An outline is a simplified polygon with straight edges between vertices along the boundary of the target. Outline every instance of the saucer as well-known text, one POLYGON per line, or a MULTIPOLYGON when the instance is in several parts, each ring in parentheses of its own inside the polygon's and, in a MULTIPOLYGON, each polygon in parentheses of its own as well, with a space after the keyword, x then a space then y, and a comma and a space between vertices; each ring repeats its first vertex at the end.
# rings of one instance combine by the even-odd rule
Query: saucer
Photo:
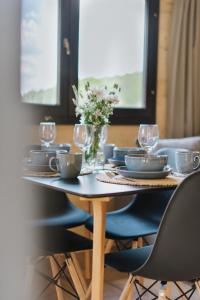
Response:
POLYGON ((161 171, 129 171, 126 166, 122 166, 117 168, 117 173, 122 176, 125 177, 129 178, 142 179, 163 179, 165 178, 171 173, 172 169, 168 167, 165 169, 161 171))
POLYGON ((35 172, 48 172, 55 173, 55 171, 52 171, 49 166, 50 165, 44 165, 34 164, 30 162, 26 161, 28 162, 25 162, 23 166, 24 170, 35 172))
POLYGON ((109 158, 108 160, 109 164, 113 165, 114 167, 123 166, 125 165, 125 161, 120 159, 114 158, 109 158))

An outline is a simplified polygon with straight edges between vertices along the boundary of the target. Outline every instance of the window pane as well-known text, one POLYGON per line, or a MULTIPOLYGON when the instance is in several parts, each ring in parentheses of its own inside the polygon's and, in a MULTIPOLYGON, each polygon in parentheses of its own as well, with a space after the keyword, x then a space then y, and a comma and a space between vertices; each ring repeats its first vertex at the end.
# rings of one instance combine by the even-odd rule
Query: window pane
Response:
POLYGON ((22 34, 21 38, 22 42, 21 67, 21 91, 23 102, 47 105, 55 105, 59 104, 58 91, 58 54, 59 10, 59 0, 23 0, 22 11, 22 34))
POLYGON ((106 85, 110 86, 114 83, 118 83, 122 89, 121 94, 121 101, 118 107, 129 108, 141 108, 145 107, 144 75, 145 35, 145 0, 80 0, 79 57, 79 86, 82 88, 86 81, 90 81, 92 85, 106 85))

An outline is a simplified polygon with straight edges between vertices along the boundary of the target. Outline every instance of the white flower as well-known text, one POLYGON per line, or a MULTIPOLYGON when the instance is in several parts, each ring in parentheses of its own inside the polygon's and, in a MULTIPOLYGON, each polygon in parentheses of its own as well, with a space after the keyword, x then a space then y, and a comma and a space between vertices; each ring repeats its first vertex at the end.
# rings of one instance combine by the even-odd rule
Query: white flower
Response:
POLYGON ((101 98, 101 99, 105 97, 105 89, 101 87, 99 87, 93 86, 92 88, 91 86, 90 92, 92 96, 96 96, 97 98, 101 98))
POLYGON ((118 104, 119 103, 119 99, 117 95, 115 94, 111 94, 107 96, 105 100, 112 103, 114 105, 118 104))
POLYGON ((81 115, 81 123, 99 125, 104 125, 109 123, 109 116, 113 114, 113 109, 115 105, 119 103, 118 94, 121 91, 117 84, 114 84, 112 90, 109 92, 107 87, 102 87, 92 86, 91 88, 88 82, 85 85, 85 91, 83 92, 77 90, 75 86, 73 86, 73 90, 75 95, 75 99, 73 99, 73 102, 76 107, 75 112, 76 110, 76 116, 81 115))
POLYGON ((96 110, 95 115, 96 118, 102 115, 102 112, 100 110, 96 110))

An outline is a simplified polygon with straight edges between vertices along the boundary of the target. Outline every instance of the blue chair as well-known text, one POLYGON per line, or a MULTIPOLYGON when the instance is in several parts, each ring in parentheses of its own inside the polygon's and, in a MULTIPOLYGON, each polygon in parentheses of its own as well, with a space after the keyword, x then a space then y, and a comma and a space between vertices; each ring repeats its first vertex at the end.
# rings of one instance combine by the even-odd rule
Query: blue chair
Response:
MULTIPOLYGON (((126 300, 130 289, 133 283, 138 291, 136 275, 159 281, 165 282, 172 281, 176 283, 180 281, 192 281, 192 287, 186 292, 182 292, 182 296, 190 299, 196 288, 200 291, 200 261, 199 257, 200 249, 200 240, 197 234, 200 229, 200 219, 199 217, 200 207, 199 186, 200 180, 200 172, 195 172, 183 181, 172 196, 162 219, 157 236, 156 240, 153 246, 148 246, 136 249, 131 249, 114 253, 107 254, 105 258, 105 264, 121 272, 125 272, 130 274, 129 279, 119 300, 126 300)), ((138 298, 142 299, 140 293, 138 298)), ((182 289, 177 285, 180 291, 182 289)), ((175 299, 181 299, 179 297, 175 299)))
MULTIPOLYGON (((160 221, 170 198, 174 190, 165 190, 167 191, 159 190, 154 191, 142 194, 138 194, 131 202, 131 203, 123 208, 106 214, 106 238, 110 240, 116 241, 127 240, 136 240, 141 237, 144 238, 147 236, 157 233, 160 221)), ((88 230, 93 231, 93 218, 89 217, 85 225, 88 230)), ((108 250, 105 251, 108 252, 108 250)))
MULTIPOLYGON (((37 296, 37 298, 41 297, 51 283, 56 286, 56 291, 58 299, 64 299, 61 291, 64 291, 77 299, 84 299, 87 292, 87 287, 78 262, 75 255, 76 252, 92 249, 92 241, 75 233, 67 230, 78 226, 84 225, 89 216, 87 213, 76 207, 70 202, 64 193, 52 190, 45 187, 40 187, 31 183, 28 190, 31 194, 30 213, 28 224, 31 239, 30 242, 29 254, 30 260, 28 267, 29 270, 34 270, 41 276, 48 281, 47 285, 37 296), (52 270, 53 278, 46 274, 38 267, 45 258, 49 259, 52 270), (68 289, 61 284, 61 277, 63 277, 68 284, 68 289), (64 260, 60 261, 57 257, 58 254, 64 256, 64 260), (65 273, 68 270, 70 277, 65 273)), ((31 289, 28 286, 26 290, 31 289)))
POLYGON ((53 190, 46 187, 42 187, 35 185, 31 184, 29 189, 33 197, 31 205, 30 203, 31 210, 30 214, 31 224, 32 227, 42 227, 40 226, 51 227, 60 226, 68 229, 82 225, 84 225, 90 215, 86 212, 80 209, 73 205, 67 197, 65 193, 53 190))

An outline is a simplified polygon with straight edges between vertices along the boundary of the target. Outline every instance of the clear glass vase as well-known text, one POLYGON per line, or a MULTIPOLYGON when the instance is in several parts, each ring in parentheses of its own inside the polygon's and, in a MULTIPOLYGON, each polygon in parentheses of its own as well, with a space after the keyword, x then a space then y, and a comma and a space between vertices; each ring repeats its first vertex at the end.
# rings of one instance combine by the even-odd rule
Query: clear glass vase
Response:
POLYGON ((92 136, 91 142, 90 146, 86 149, 85 154, 85 161, 87 164, 91 169, 95 169, 98 166, 99 160, 101 157, 102 149, 103 145, 106 141, 107 137, 107 125, 97 125, 99 126, 93 125, 92 136))

